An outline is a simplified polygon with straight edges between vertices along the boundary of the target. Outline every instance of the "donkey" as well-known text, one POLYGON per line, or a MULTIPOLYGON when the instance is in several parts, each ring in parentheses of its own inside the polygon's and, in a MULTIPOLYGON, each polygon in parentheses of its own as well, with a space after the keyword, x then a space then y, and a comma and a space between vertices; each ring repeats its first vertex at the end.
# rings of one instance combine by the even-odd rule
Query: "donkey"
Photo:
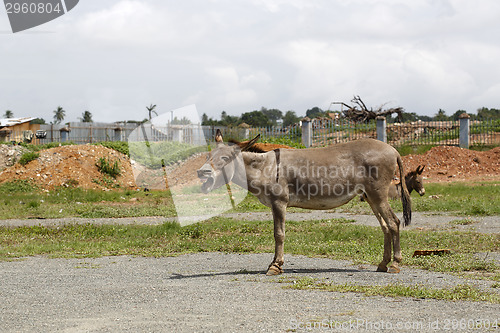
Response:
MULTIPOLYGON (((423 179, 422 175, 425 165, 423 166, 419 165, 416 170, 411 171, 406 174, 405 179, 406 186, 410 195, 414 190, 421 196, 425 195, 425 189, 423 185, 423 179)), ((395 200, 401 198, 402 188, 402 182, 396 184, 391 184, 389 191, 389 199, 395 200)))
MULTIPOLYGON (((216 147, 207 155, 207 161, 197 172, 200 179, 205 182, 200 186, 203 193, 208 193, 230 182, 246 188, 264 204, 272 209, 274 224, 275 251, 274 258, 268 268, 266 275, 277 275, 283 273, 285 228, 285 215, 287 206, 322 210, 335 208, 345 204, 355 197, 364 194, 381 226, 384 236, 384 247, 383 258, 376 271, 395 273, 400 273, 399 265, 402 259, 399 234, 400 222, 388 203, 388 191, 394 174, 397 169, 402 178, 404 174, 402 161, 398 152, 388 144, 372 139, 366 139, 344 143, 324 148, 304 149, 279 149, 265 153, 253 153, 248 151, 257 140, 258 136, 248 142, 240 151, 240 146, 224 144, 221 132, 217 131, 215 139, 216 147), (393 251, 393 261, 388 268, 393 251)), ((411 200, 404 181, 402 187, 402 197, 404 225, 409 225, 411 221, 411 200)))
MULTIPOLYGON (((425 189, 423 185, 423 179, 422 175, 425 165, 423 166, 419 165, 416 170, 411 171, 407 173, 405 177, 405 181, 407 189, 410 194, 415 191, 421 196, 425 195, 425 189)), ((389 199, 394 200, 401 199, 402 187, 401 182, 397 183, 391 183, 388 194, 389 199)), ((365 201, 365 195, 363 194, 360 198, 361 201, 365 201)))

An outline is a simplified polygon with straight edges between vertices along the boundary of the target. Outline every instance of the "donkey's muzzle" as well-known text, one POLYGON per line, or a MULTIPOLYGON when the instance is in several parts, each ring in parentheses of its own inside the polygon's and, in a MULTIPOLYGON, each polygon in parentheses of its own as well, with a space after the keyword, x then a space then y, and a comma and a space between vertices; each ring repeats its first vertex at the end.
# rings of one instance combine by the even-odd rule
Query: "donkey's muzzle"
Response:
POLYGON ((212 174, 212 170, 208 169, 198 169, 197 172, 198 178, 202 179, 206 179, 210 177, 212 174))

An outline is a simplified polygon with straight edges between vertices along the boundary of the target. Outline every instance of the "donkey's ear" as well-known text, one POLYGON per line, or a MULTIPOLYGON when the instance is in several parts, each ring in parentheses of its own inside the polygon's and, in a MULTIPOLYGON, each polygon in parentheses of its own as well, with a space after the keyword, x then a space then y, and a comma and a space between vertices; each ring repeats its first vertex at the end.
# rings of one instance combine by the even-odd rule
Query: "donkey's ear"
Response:
POLYGON ((256 137, 250 140, 246 143, 244 147, 241 148, 241 151, 247 151, 259 140, 260 136, 260 134, 259 133, 256 137))
POLYGON ((425 165, 421 166, 420 164, 417 168, 417 170, 416 170, 418 174, 422 174, 423 171, 425 167, 425 165))
POLYGON ((217 129, 215 136, 215 142, 218 144, 223 143, 223 139, 222 132, 221 133, 220 129, 217 129))

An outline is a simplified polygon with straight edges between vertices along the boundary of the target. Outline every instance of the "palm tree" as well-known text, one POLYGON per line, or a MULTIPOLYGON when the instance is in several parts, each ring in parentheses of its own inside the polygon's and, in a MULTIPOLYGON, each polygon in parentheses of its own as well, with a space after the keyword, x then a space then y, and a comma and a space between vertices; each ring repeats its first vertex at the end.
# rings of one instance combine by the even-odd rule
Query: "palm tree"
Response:
POLYGON ((60 106, 58 106, 56 110, 53 111, 54 115, 55 124, 57 124, 61 123, 65 116, 65 110, 60 106))
POLYGON ((93 122, 92 117, 92 113, 89 111, 85 111, 82 115, 82 116, 83 117, 79 118, 82 122, 91 123, 93 122))
POLYGON ((152 117, 152 113, 153 113, 157 116, 158 116, 157 112, 153 110, 156 108, 156 105, 151 104, 149 107, 147 105, 146 107, 148 111, 149 115, 149 121, 151 121, 152 117))
POLYGON ((9 118, 13 118, 13 116, 14 116, 12 111, 10 110, 6 110, 4 115, 3 117, 7 119, 9 118))

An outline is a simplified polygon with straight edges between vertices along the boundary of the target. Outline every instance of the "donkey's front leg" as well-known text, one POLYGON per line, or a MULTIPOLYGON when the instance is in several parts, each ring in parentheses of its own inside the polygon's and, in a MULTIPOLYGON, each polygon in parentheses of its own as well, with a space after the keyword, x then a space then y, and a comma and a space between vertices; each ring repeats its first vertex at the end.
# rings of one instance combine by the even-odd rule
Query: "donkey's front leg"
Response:
POLYGON ((272 203, 272 208, 274 223, 275 254, 274 258, 272 262, 269 266, 266 275, 277 275, 283 273, 282 267, 284 263, 284 249, 285 229, 285 225, 286 203, 276 200, 272 203))

